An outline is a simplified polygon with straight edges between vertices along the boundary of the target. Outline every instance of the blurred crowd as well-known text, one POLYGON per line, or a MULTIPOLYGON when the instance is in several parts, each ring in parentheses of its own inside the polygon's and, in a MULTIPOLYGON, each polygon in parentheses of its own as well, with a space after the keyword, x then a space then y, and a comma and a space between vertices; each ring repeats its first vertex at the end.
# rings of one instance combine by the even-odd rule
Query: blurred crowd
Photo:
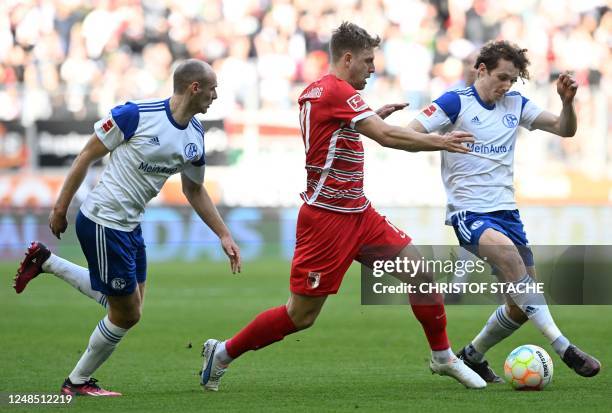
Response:
MULTIPOLYGON (((169 95, 171 91, 169 75, 175 61, 189 57, 201 58, 213 64, 219 76, 219 101, 213 106, 214 116, 225 117, 240 110, 291 109, 302 87, 328 70, 327 48, 331 32, 342 20, 350 20, 381 36, 383 42, 376 56, 377 74, 365 92, 383 102, 408 100, 415 110, 450 87, 461 86, 476 50, 490 39, 509 39, 529 50, 531 79, 529 85, 550 99, 541 103, 557 102, 549 84, 560 71, 571 70, 581 86, 579 109, 582 116, 593 118, 603 103, 604 129, 610 131, 612 64, 612 13, 605 0, 517 0, 507 1, 485 0, 92 0, 3 0, 0 4, 0 120, 18 120, 27 125, 38 119, 98 117, 123 100, 169 95)), ((607 143, 605 153, 610 153, 611 144, 607 143)))

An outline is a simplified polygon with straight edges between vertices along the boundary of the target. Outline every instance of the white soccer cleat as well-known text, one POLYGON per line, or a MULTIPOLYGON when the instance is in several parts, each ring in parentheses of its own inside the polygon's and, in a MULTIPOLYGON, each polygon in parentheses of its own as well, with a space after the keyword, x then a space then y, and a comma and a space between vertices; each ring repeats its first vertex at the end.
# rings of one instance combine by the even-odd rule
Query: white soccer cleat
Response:
POLYGON ((449 376, 454 378, 465 386, 466 388, 479 389, 486 387, 486 382, 476 373, 464 364, 462 360, 458 358, 455 358, 448 363, 438 363, 434 360, 430 360, 430 368, 432 372, 442 376, 449 376))
POLYGON ((219 381, 227 369, 227 365, 222 364, 215 356, 216 349, 220 341, 215 339, 209 339, 204 344, 202 352, 204 359, 201 375, 200 383, 204 390, 218 391, 219 381))

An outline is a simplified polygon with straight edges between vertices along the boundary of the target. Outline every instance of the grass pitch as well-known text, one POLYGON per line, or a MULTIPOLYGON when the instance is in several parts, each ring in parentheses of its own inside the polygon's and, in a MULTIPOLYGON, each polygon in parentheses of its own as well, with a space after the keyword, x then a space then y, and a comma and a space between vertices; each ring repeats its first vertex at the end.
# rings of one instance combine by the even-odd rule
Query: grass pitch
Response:
MULTIPOLYGON (((552 310, 560 327, 572 341, 599 357, 604 367, 598 376, 590 379, 580 378, 567 368, 531 325, 527 325, 487 354, 491 364, 500 374, 505 356, 520 344, 532 343, 544 347, 554 359, 554 382, 542 392, 515 392, 507 385, 492 385, 481 391, 466 390, 452 379, 431 375, 428 368, 428 351, 424 334, 408 306, 360 306, 359 270, 354 266, 347 276, 339 294, 330 298, 315 326, 260 351, 247 353, 232 365, 223 379, 218 393, 202 391, 198 382, 202 359, 200 355, 201 345, 206 338, 228 338, 264 309, 284 303, 288 296, 288 262, 260 261, 245 263, 243 274, 233 277, 226 266, 207 262, 150 264, 143 318, 121 343, 111 358, 95 375, 106 388, 123 392, 124 397, 112 399, 80 398, 67 409, 74 411, 131 412, 252 411, 459 411, 611 411, 612 407, 612 379, 607 369, 612 363, 611 338, 612 313, 607 306, 582 307, 556 306, 552 310)), ((33 281, 22 295, 16 295, 10 286, 17 262, 2 262, 0 266, 2 281, 0 290, 0 393, 56 393, 86 346, 90 333, 105 313, 101 307, 52 275, 43 275, 33 281)), ((469 341, 481 328, 495 306, 448 306, 447 310, 449 323, 448 331, 455 349, 469 341)), ((30 411, 34 408, 2 405, 1 411, 30 411)))

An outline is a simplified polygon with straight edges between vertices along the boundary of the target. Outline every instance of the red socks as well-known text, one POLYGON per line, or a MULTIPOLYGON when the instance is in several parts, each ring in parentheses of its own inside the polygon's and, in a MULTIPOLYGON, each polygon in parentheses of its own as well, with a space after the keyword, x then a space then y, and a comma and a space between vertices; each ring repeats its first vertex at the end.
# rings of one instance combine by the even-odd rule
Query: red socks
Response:
MULTIPOLYGON (((271 308, 261 313, 237 334, 226 342, 226 350, 229 356, 235 359, 245 352, 251 350, 256 350, 281 340, 286 336, 297 331, 296 327, 287 312, 286 306, 271 308)), ((450 346, 446 331, 446 315, 441 295, 432 298, 432 295, 422 296, 411 294, 410 299, 412 309, 416 317, 422 325, 431 349, 436 351, 447 350, 450 346)))
POLYGON ((424 295, 410 294, 410 301, 414 314, 421 324, 423 328, 432 351, 439 351, 448 349, 450 345, 446 332, 446 326, 447 322, 442 295, 438 294, 430 294, 424 295))
POLYGON ((261 313, 245 327, 233 337, 226 342, 226 350, 229 356, 235 359, 245 352, 251 350, 256 350, 281 340, 287 335, 293 333, 297 330, 293 322, 289 316, 285 305, 269 309, 261 313))

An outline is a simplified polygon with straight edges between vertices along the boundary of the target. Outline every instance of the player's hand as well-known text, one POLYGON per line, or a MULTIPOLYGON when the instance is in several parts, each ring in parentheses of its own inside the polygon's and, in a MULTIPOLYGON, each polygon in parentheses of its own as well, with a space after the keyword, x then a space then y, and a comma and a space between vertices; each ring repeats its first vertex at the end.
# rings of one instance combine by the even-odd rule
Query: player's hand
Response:
POLYGON ((408 103, 397 103, 395 104, 388 104, 383 106, 377 110, 376 109, 376 114, 383 119, 384 119, 396 111, 401 110, 405 108, 410 104, 408 103))
POLYGON ((52 209, 49 215, 49 227, 52 233, 59 239, 61 239, 61 234, 65 232, 67 228, 67 223, 66 214, 64 211, 60 211, 55 209, 52 209))
POLYGON ((566 71, 566 72, 560 74, 556 82, 557 92, 562 100, 563 104, 570 104, 573 100, 575 96, 577 91, 578 85, 576 81, 570 73, 566 71))
POLYGON ((241 271, 241 265, 240 250, 238 246, 234 241, 230 234, 229 235, 221 237, 221 241, 222 247, 227 256, 229 257, 231 269, 233 274, 240 273, 241 271))
POLYGON ((473 135, 470 133, 462 131, 453 131, 442 136, 443 142, 443 149, 449 152, 462 153, 469 153, 470 149, 464 144, 467 143, 474 143, 475 141, 473 135))

